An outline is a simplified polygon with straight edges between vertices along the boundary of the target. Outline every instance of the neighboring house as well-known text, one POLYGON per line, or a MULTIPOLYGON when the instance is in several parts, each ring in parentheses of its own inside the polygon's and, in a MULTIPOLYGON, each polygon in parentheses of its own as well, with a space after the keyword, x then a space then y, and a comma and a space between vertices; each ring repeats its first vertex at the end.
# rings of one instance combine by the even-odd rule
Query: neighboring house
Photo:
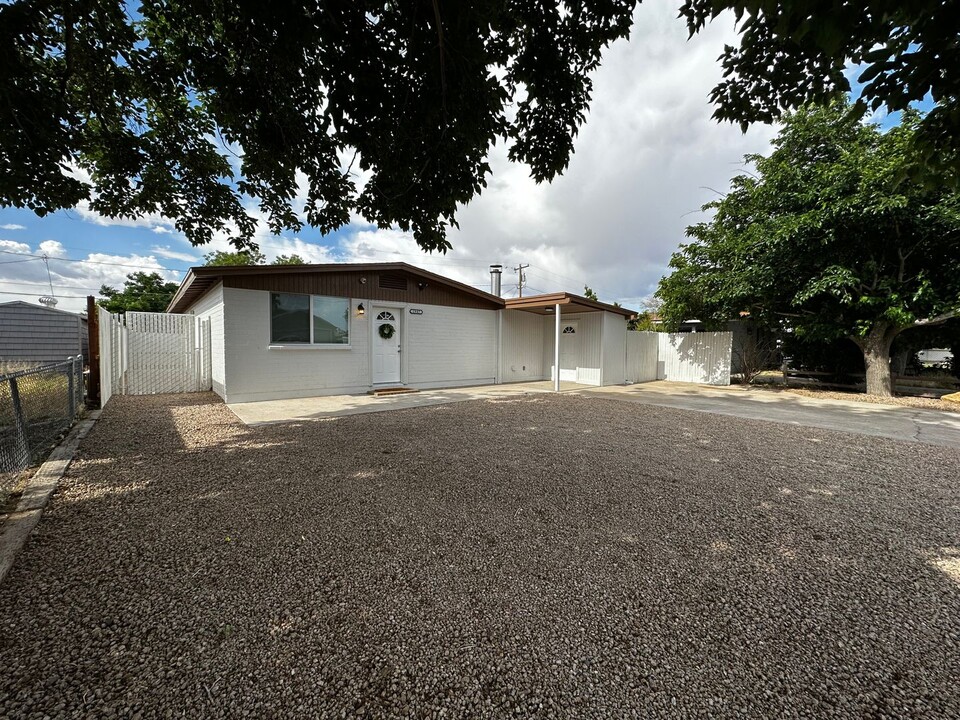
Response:
POLYGON ((37 365, 63 361, 70 357, 82 354, 86 363, 88 356, 88 345, 87 322, 85 318, 77 314, 20 301, 0 303, 0 362, 7 364, 37 365))
POLYGON ((168 312, 193 314, 210 321, 213 390, 229 402, 361 393, 379 387, 407 386, 420 389, 554 379, 556 311, 560 308, 560 380, 592 385, 622 384, 626 379, 626 322, 635 312, 564 292, 508 300, 404 263, 280 266, 200 267, 191 269, 168 307, 168 312))
POLYGON ((924 366, 938 366, 948 364, 953 358, 953 354, 951 350, 946 348, 927 348, 919 351, 917 354, 919 362, 924 366))

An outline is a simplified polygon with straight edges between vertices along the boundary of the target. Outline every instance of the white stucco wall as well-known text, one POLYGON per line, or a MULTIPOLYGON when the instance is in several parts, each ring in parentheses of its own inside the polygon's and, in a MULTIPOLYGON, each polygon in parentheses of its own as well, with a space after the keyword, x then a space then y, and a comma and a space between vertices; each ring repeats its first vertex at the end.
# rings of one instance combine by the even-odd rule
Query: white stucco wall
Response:
MULTIPOLYGON (((373 318, 381 304, 365 298, 352 298, 351 303, 349 348, 294 347, 270 348, 270 292, 227 288, 223 291, 224 299, 226 374, 226 396, 227 402, 246 402, 259 400, 364 393, 372 387, 371 352, 373 318), (357 316, 358 303, 363 303, 366 310, 364 317, 357 316)), ((417 304, 423 314, 411 315, 406 306, 383 303, 398 312, 402 354, 401 382, 417 389, 495 383, 497 364, 497 311, 417 304)))
POLYGON ((223 288, 219 283, 189 307, 187 311, 199 318, 209 320, 210 326, 210 338, 212 390, 221 397, 225 398, 226 359, 225 354, 224 331, 224 311, 223 288))
MULTIPOLYGON (((576 369, 576 383, 591 385, 601 385, 601 336, 604 311, 587 313, 574 313, 567 315, 561 315, 561 324, 570 321, 576 322, 579 339, 579 355, 574 368, 569 368, 564 365, 562 369, 576 369)), ((554 375, 554 356, 555 316, 546 316, 543 320, 544 335, 543 348, 543 359, 544 367, 548 372, 545 379, 552 379, 554 375)))
POLYGON ((370 368, 369 345, 370 335, 369 312, 363 317, 357 317, 356 308, 361 299, 352 299, 350 318, 350 346, 342 348, 292 347, 270 349, 270 293, 264 291, 224 288, 225 321, 226 397, 227 402, 237 402, 365 392, 370 386, 370 368))
POLYGON ((627 324, 625 316, 610 312, 602 312, 602 341, 603 345, 602 360, 602 385, 609 385, 624 384, 626 377, 626 344, 627 324))
POLYGON ((501 381, 505 383, 536 381, 545 379, 544 366, 544 325, 543 316, 534 313, 507 309, 503 314, 501 381))
POLYGON ((470 309, 431 305, 416 305, 424 313, 417 315, 404 313, 402 325, 403 378, 406 384, 419 388, 442 387, 465 385, 491 384, 496 381, 497 367, 497 310, 470 309))

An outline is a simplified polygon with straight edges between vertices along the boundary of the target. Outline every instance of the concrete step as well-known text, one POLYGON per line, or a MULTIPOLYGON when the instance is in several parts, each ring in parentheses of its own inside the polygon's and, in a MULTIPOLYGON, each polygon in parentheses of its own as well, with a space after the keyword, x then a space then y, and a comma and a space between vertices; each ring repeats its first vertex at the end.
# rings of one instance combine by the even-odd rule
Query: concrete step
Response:
POLYGON ((416 393, 420 391, 416 389, 405 387, 386 387, 384 388, 378 388, 368 391, 368 394, 378 397, 416 393))

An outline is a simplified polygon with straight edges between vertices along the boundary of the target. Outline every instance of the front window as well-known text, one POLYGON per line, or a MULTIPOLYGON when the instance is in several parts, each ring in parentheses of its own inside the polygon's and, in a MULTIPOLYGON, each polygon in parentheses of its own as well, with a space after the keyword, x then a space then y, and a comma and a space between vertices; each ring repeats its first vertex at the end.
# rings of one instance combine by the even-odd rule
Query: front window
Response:
POLYGON ((342 298, 283 293, 271 293, 271 343, 280 344, 349 345, 349 325, 350 299, 342 298))

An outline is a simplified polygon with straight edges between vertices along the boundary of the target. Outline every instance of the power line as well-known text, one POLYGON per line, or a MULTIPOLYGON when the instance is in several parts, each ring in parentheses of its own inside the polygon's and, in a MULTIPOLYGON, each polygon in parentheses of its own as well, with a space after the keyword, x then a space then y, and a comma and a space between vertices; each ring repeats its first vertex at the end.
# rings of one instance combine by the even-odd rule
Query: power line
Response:
MULTIPOLYGON (((101 261, 66 258, 55 258, 51 257, 50 260, 77 263, 84 263, 97 265, 116 266, 155 270, 164 270, 170 272, 183 272, 183 270, 175 268, 171 268, 160 265, 145 265, 125 263, 117 263, 101 261)), ((0 250, 0 253, 23 256, 27 256, 33 259, 43 259, 43 255, 36 255, 29 253, 21 253, 5 250, 0 250)))

